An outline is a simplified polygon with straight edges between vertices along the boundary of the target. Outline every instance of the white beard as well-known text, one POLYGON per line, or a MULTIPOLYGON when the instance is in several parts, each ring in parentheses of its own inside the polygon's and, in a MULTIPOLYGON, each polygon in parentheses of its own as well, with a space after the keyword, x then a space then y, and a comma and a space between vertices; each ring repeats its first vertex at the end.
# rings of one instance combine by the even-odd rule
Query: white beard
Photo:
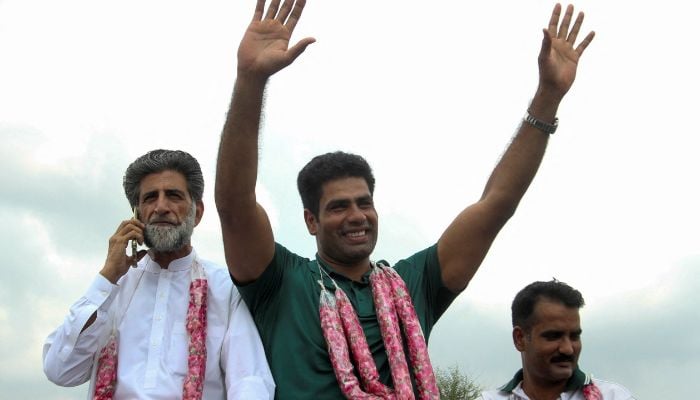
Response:
POLYGON ((196 208, 194 201, 192 206, 182 223, 176 226, 157 226, 147 222, 144 234, 144 240, 146 245, 151 249, 157 252, 172 252, 180 249, 184 246, 189 243, 194 229, 196 208))

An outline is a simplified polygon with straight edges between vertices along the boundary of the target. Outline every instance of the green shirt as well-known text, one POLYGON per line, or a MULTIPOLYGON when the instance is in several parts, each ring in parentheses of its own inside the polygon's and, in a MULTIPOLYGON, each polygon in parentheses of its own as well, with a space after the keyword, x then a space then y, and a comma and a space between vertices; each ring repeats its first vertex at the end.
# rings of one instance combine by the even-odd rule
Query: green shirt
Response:
MULTIPOLYGON (((296 255, 277 243, 274 258, 263 274, 252 283, 238 287, 251 312, 261 337, 277 388, 276 399, 343 399, 330 361, 325 340, 320 326, 319 307, 320 285, 319 262, 346 293, 357 313, 382 381, 386 384, 391 384, 390 370, 375 312, 368 272, 358 283, 335 272, 320 260, 312 260, 296 255)), ((396 263, 394 268, 406 283, 427 341, 433 326, 456 296, 443 285, 437 254, 437 244, 396 263)), ((333 293, 334 287, 330 279, 324 278, 324 286, 333 293)))

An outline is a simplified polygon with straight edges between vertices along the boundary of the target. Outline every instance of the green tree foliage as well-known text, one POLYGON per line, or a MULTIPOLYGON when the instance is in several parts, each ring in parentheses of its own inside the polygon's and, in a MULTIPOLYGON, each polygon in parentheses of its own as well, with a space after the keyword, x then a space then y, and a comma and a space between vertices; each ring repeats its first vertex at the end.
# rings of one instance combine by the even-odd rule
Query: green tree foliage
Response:
POLYGON ((466 375, 461 373, 456 365, 446 369, 437 368, 435 372, 438 387, 441 400, 475 400, 479 398, 482 388, 466 375))

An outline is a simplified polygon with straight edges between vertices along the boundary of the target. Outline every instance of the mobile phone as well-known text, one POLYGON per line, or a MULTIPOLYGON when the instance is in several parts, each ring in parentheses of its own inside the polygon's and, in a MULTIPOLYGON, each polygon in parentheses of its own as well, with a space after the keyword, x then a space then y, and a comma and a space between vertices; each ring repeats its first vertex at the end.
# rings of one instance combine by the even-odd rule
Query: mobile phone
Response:
MULTIPOLYGON (((137 244, 138 244, 136 240, 131 240, 131 254, 133 258, 133 262, 132 266, 135 267, 137 266, 137 244)), ((133 219, 138 219, 138 215, 137 208, 133 206, 133 219)))

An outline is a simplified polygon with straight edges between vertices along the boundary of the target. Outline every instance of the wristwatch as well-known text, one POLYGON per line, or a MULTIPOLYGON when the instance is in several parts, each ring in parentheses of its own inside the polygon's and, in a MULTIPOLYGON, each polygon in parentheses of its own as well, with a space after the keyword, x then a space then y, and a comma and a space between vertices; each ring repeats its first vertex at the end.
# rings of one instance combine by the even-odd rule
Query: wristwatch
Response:
POLYGON ((529 124, 545 133, 550 134, 550 135, 555 133, 558 127, 558 118, 555 117, 553 124, 549 124, 534 117, 528 111, 522 119, 529 124))

